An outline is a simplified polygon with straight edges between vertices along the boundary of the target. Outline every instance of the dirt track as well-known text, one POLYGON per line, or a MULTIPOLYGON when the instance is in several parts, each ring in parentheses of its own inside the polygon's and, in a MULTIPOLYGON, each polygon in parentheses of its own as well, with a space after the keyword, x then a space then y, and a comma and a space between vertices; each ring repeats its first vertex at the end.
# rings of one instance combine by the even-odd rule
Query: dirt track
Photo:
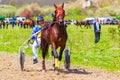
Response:
POLYGON ((0 80, 120 80, 120 75, 118 76, 117 74, 109 73, 105 71, 101 70, 88 69, 81 67, 73 67, 72 65, 71 70, 70 72, 66 71, 65 70, 61 64, 61 71, 60 75, 56 75, 56 74, 53 69, 52 66, 52 61, 46 61, 46 63, 47 71, 45 73, 40 70, 41 68, 41 63, 40 59, 38 64, 34 64, 33 66, 32 62, 32 58, 30 57, 26 57, 25 60, 26 58, 25 65, 25 70, 23 71, 20 70, 19 63, 19 56, 18 54, 14 54, 0 53, 0 80))

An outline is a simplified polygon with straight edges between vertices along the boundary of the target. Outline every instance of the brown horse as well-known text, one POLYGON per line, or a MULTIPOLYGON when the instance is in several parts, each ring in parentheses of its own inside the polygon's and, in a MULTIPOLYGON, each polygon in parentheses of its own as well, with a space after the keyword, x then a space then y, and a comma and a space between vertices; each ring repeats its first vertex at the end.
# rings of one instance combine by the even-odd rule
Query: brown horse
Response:
POLYGON ((24 28, 28 28, 28 27, 32 28, 34 27, 35 23, 32 19, 29 19, 24 22, 22 24, 24 28), (26 27, 26 26, 27 26, 27 27, 26 27))
POLYGON ((60 62, 62 58, 62 54, 65 48, 68 35, 67 36, 66 27, 64 24, 64 19, 65 13, 63 7, 64 9, 64 4, 60 5, 62 6, 56 6, 54 3, 55 9, 55 21, 53 21, 53 24, 46 28, 45 27, 47 26, 42 26, 43 29, 41 33, 41 40, 42 56, 42 69, 44 72, 46 68, 45 67, 45 56, 47 52, 49 45, 51 45, 52 49, 52 54, 54 58, 55 62, 54 63, 54 68, 58 73, 60 69, 60 62), (60 51, 58 55, 57 52, 58 51, 56 51, 58 47, 60 47, 60 51))
POLYGON ((84 20, 86 21, 81 20, 83 21, 76 21, 77 28, 79 25, 82 29, 82 25, 84 25, 84 27, 88 28, 86 29, 90 28, 91 30, 91 27, 89 21, 84 20))

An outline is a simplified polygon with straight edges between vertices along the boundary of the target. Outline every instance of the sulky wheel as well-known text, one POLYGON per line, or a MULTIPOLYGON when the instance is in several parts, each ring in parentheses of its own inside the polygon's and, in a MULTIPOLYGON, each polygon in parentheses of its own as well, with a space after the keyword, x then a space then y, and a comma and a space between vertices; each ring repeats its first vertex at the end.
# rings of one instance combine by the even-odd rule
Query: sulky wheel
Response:
POLYGON ((22 72, 24 68, 25 55, 23 51, 20 51, 20 65, 22 72))
POLYGON ((64 65, 65 69, 69 70, 70 68, 70 52, 67 48, 64 52, 64 65))

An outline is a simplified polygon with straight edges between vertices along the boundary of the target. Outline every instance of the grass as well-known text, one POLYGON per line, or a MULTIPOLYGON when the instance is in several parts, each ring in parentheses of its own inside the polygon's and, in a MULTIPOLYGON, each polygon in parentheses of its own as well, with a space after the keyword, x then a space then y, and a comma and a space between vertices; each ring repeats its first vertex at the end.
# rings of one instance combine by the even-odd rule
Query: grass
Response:
POLYGON ((16 53, 18 51, 19 47, 24 41, 25 40, 30 36, 27 35, 30 35, 32 30, 28 29, 29 30, 19 29, 17 28, 13 29, 9 28, 8 30, 6 29, 1 29, 0 32, 1 36, 0 34, 0 40, 1 44, 0 42, 1 47, 0 45, 0 51, 4 51, 12 53, 16 53))
MULTIPOLYGON (((78 28, 75 27, 75 25, 71 25, 67 27, 67 30, 70 42, 68 40, 66 49, 67 48, 71 49, 71 64, 73 64, 79 66, 84 66, 103 69, 110 71, 119 71, 120 69, 120 53, 120 40, 119 31, 116 30, 116 34, 115 32, 113 37, 113 34, 109 32, 109 28, 116 28, 117 25, 112 26, 106 25, 102 25, 102 29, 100 42, 98 44, 94 44, 94 37, 93 26, 92 29, 87 29, 85 28, 81 29, 80 27, 78 28)), ((27 40, 31 35, 31 33, 32 29, 19 29, 16 25, 15 29, 11 29, 11 27, 10 25, 8 30, 4 29, 1 29, 0 32, 0 51, 2 52, 15 53, 19 54, 18 49, 19 51, 19 48, 25 40, 27 40)), ((29 48, 26 50, 26 54, 30 56, 32 56, 32 53, 31 48, 29 48)), ((51 54, 49 54, 47 56, 47 58, 51 59, 51 54)), ((39 56, 41 59, 41 50, 39 56)), ((49 50, 49 53, 51 52, 51 47, 49 50)))
MULTIPOLYGON (((72 41, 72 37, 74 36, 74 38, 72 42, 71 40, 72 44, 74 45, 72 48, 71 59, 72 57, 71 61, 72 60, 71 62, 74 64, 79 65, 79 64, 85 66, 98 67, 96 68, 106 69, 110 71, 118 70, 120 69, 119 66, 120 66, 119 61, 120 54, 119 45, 120 42, 116 40, 119 39, 116 32, 116 36, 113 40, 111 35, 108 31, 109 27, 116 27, 114 26, 102 26, 101 40, 100 41, 98 44, 94 44, 94 36, 93 29, 77 29, 73 28, 75 29, 69 33, 73 33, 69 35, 71 38, 72 41)), ((73 29, 71 27, 71 29, 67 31, 69 32, 69 31, 73 29)))
POLYGON ((65 19, 70 20, 82 20, 86 18, 86 16, 81 16, 77 15, 79 16, 75 15, 75 17, 72 15, 67 15, 65 18, 65 19))

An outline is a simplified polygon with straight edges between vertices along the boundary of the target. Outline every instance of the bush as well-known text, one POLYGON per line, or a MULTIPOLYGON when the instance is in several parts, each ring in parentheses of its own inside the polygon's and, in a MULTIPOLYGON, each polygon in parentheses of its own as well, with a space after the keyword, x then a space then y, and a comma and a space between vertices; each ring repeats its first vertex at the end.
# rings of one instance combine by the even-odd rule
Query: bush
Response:
POLYGON ((21 15, 21 13, 22 13, 26 10, 30 10, 32 13, 31 17, 32 16, 37 16, 41 14, 41 10, 40 6, 36 3, 32 3, 34 4, 26 5, 25 5, 18 9, 15 15, 21 15))
POLYGON ((40 8, 42 16, 43 15, 47 15, 53 13, 54 13, 55 10, 53 6, 52 7, 48 6, 43 6, 45 7, 40 8))
POLYGON ((25 5, 27 6, 23 6, 19 8, 18 8, 15 14, 16 16, 20 16, 23 11, 24 13, 24 11, 29 9, 29 5, 25 5))
POLYGON ((109 29, 108 27, 108 32, 114 34, 116 33, 116 28, 110 27, 109 29))
POLYGON ((3 16, 7 17, 11 17, 15 15, 16 9, 14 6, 1 6, 0 9, 0 15, 3 16))
POLYGON ((116 9, 115 7, 116 15, 120 15, 120 7, 117 7, 116 9))
POLYGON ((34 4, 26 5, 22 7, 17 10, 16 15, 20 15, 23 11, 24 13, 24 10, 28 10, 32 11, 32 18, 34 16, 43 15, 47 15, 54 12, 54 7, 47 6, 41 7, 36 3, 32 3, 34 4))
POLYGON ((95 15, 96 13, 96 16, 116 16, 117 14, 116 10, 115 9, 117 8, 113 7, 109 6, 109 7, 100 8, 96 11, 95 15))
POLYGON ((32 12, 32 16, 37 16, 41 14, 41 11, 40 6, 36 3, 34 3, 30 5, 30 8, 32 12))
POLYGON ((88 16, 94 16, 94 12, 92 10, 88 10, 87 13, 88 16))
POLYGON ((71 8, 73 9, 69 9, 67 12, 68 15, 80 15, 81 14, 81 10, 78 8, 71 8))
POLYGON ((110 27, 109 29, 108 27, 108 32, 112 35, 112 39, 116 38, 115 37, 115 36, 117 29, 112 27, 110 27))

